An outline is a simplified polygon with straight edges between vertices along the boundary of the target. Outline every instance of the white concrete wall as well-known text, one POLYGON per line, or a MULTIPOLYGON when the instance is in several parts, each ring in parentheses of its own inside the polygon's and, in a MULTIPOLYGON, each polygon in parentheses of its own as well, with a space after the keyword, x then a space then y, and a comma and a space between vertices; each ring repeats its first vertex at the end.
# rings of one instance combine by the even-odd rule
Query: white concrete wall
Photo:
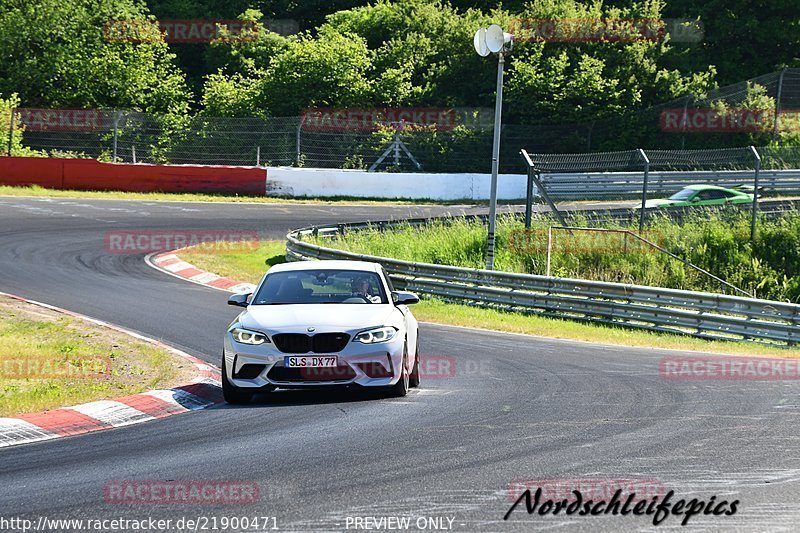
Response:
MULTIPOLYGON (((371 172, 359 170, 319 169, 284 167, 269 167, 267 179, 267 196, 301 197, 305 196, 316 197, 349 196, 354 197, 391 199, 396 198, 450 200, 489 200, 491 175, 470 173, 460 174, 404 173, 371 172)), ((526 175, 500 174, 498 181, 498 198, 504 200, 513 200, 525 198, 526 175)))

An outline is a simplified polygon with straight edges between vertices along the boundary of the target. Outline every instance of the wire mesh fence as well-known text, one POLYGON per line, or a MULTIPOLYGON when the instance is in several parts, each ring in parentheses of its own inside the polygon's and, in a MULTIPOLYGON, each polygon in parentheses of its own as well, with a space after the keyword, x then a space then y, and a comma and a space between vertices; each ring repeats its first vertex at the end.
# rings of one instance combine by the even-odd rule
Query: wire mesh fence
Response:
MULTIPOLYGON (((157 116, 126 110, 92 109, 14 109, 11 120, 2 118, 0 138, 7 141, 5 153, 96 158, 106 161, 291 166, 437 172, 490 172, 493 130, 493 111, 478 109, 443 114, 457 119, 440 122, 408 120, 401 123, 376 124, 367 128, 347 123, 322 128, 300 117, 234 118, 195 116, 157 116)), ((518 155, 523 148, 532 153, 606 153, 636 145, 661 150, 700 150, 773 145, 777 148, 761 149, 764 168, 800 168, 800 148, 781 148, 800 142, 800 69, 787 69, 710 92, 702 98, 689 96, 620 117, 609 117, 579 124, 504 125, 501 134, 501 173, 519 173, 522 169, 518 155)), ((734 152, 717 152, 718 168, 738 163, 737 159, 727 160, 734 152)), ((683 162, 670 159, 667 163, 680 167, 683 162)), ((613 169, 626 170, 625 164, 613 169)))
MULTIPOLYGON (((642 149, 613 152, 570 154, 530 154, 523 149, 522 155, 528 166, 529 190, 536 184, 540 196, 547 201, 563 225, 565 222, 556 204, 577 201, 607 201, 610 208, 638 210, 639 231, 644 229, 648 216, 662 208, 673 207, 720 209, 728 205, 751 209, 751 238, 755 237, 759 199, 765 197, 790 197, 800 195, 800 170, 768 168, 795 156, 796 148, 757 148, 751 147, 708 150, 648 150, 642 149)), ((526 224, 529 224, 533 194, 528 197, 526 224)))

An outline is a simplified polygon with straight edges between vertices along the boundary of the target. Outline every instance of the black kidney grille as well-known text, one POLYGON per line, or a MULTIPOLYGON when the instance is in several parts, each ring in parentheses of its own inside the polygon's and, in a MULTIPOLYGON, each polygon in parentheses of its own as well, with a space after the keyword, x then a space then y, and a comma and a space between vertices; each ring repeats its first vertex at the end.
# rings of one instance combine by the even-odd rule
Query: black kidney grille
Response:
POLYGON ((285 333, 273 335, 272 339, 276 346, 281 352, 286 353, 300 354, 312 352, 317 353, 332 353, 339 352, 344 349, 350 339, 349 335, 345 333, 322 333, 311 336, 304 334, 285 333))
POLYGON ((339 352, 345 348, 350 338, 349 334, 341 333, 322 333, 314 335, 312 343, 313 351, 316 353, 332 353, 339 352))
POLYGON ((272 339, 276 346, 281 352, 288 353, 307 353, 311 351, 311 340, 309 336, 304 334, 298 334, 288 333, 286 334, 277 334, 272 336, 272 339))

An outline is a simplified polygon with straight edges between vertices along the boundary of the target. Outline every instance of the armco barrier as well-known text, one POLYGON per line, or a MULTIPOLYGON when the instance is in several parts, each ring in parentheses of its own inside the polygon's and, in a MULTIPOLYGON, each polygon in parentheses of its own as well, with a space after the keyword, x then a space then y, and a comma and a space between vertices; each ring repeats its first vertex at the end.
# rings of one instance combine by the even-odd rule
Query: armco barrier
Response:
MULTIPOLYGON (((541 180, 548 194, 559 201, 626 197, 641 198, 644 177, 643 172, 573 172, 571 173, 542 173, 541 180)), ((653 171, 649 173, 648 186, 649 198, 656 198, 667 195, 693 184, 716 185, 726 187, 753 184, 753 171, 729 171, 653 171)), ((759 187, 766 192, 787 195, 800 193, 800 170, 768 170, 760 170, 759 187)))
POLYGON ((100 162, 92 159, 72 159, 13 157, 0 157, 0 185, 39 185, 46 188, 84 190, 110 190, 132 192, 195 192, 264 195, 266 190, 267 170, 261 167, 132 164, 100 162))
POLYGON ((369 226, 391 228, 402 220, 309 227, 291 232, 287 236, 286 255, 289 260, 346 259, 378 262, 386 268, 396 286, 413 291, 467 304, 523 311, 548 316, 619 325, 648 330, 683 334, 709 339, 744 340, 782 346, 792 346, 800 342, 800 305, 744 297, 643 286, 500 272, 412 262, 352 253, 303 242, 302 237, 316 234, 334 237, 346 231, 362 229, 369 226))

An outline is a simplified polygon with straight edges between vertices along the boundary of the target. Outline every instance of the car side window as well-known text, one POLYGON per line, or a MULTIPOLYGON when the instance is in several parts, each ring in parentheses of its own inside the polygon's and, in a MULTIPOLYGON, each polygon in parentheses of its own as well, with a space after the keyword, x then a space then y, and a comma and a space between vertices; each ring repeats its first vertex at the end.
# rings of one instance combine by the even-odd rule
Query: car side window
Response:
POLYGON ((698 196, 700 200, 712 200, 724 198, 724 194, 720 194, 724 191, 712 190, 705 190, 700 192, 698 196))

